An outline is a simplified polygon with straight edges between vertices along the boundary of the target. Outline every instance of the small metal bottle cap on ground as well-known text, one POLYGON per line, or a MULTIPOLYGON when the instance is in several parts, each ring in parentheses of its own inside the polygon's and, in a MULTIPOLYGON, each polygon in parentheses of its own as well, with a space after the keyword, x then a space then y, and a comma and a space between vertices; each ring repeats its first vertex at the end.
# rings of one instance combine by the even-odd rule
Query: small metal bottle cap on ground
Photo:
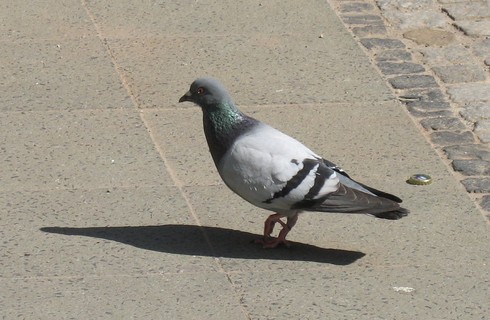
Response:
POLYGON ((429 175, 425 174, 415 174, 411 176, 410 177, 407 181, 407 183, 414 185, 427 185, 432 183, 432 179, 429 175))

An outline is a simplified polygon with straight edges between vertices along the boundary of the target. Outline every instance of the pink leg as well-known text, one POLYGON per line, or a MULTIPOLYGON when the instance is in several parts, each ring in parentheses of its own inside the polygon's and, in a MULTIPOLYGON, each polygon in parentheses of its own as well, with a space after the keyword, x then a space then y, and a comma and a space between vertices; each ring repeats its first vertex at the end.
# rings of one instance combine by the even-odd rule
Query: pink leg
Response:
POLYGON ((289 242, 285 240, 286 237, 289 232, 296 223, 298 218, 298 214, 294 214, 293 216, 287 218, 287 222, 285 223, 280 219, 287 216, 277 213, 269 216, 266 220, 264 226, 264 235, 263 239, 256 240, 256 243, 261 243, 264 248, 274 248, 281 244, 285 244, 288 248, 290 246, 289 242), (273 231, 274 227, 276 223, 282 224, 282 228, 277 238, 274 238, 270 236, 273 231))

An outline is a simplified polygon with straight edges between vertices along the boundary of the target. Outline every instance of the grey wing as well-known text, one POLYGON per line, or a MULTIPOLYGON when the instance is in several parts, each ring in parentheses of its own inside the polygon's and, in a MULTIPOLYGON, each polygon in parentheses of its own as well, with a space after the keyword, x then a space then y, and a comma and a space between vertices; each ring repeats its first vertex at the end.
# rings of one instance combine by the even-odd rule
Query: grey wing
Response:
POLYGON ((301 210, 327 212, 348 213, 371 214, 379 218, 395 220, 407 215, 409 211, 403 208, 396 202, 389 199, 380 197, 351 188, 340 183, 338 189, 324 198, 322 202, 309 203, 303 203, 303 208, 301 210))
POLYGON ((400 204, 403 201, 399 197, 371 187, 357 181, 351 178, 342 168, 331 162, 329 160, 323 159, 323 162, 330 168, 335 171, 339 173, 339 178, 342 183, 349 187, 360 190, 364 192, 369 193, 374 195, 392 200, 400 204))

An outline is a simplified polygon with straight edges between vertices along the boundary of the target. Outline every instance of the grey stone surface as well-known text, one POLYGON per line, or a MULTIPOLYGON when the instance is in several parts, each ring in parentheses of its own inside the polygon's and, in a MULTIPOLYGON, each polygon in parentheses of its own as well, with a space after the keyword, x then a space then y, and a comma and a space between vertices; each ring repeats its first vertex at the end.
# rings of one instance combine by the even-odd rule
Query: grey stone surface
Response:
POLYGON ((402 101, 409 106, 422 108, 425 109, 449 109, 450 107, 446 100, 446 98, 443 93, 439 88, 430 88, 428 89, 412 89, 406 90, 399 96, 403 99, 402 101))
POLYGON ((489 57, 484 60, 485 65, 490 66, 490 57, 489 57))
POLYGON ((475 55, 480 56, 490 56, 490 38, 483 38, 475 43, 472 47, 472 51, 475 55))
POLYGON ((486 73, 481 67, 474 65, 447 65, 445 66, 441 66, 433 67, 433 69, 436 74, 443 82, 451 84, 456 83, 476 82, 480 81, 484 81, 486 78, 486 73))
POLYGON ((406 90, 401 94, 399 96, 400 101, 404 103, 407 107, 407 109, 413 116, 420 117, 428 117, 432 118, 439 117, 452 117, 453 115, 451 108, 444 95, 439 89, 409 89, 411 90, 406 90))
POLYGON ((363 45, 368 49, 390 49, 405 48, 405 45, 400 40, 396 39, 374 38, 365 38, 360 40, 363 45))
POLYGON ((474 131, 476 135, 477 135, 481 142, 485 143, 489 143, 490 141, 490 120, 480 120, 476 123, 474 131))
POLYGON ((367 24, 372 25, 381 24, 383 23, 381 18, 377 15, 371 15, 367 14, 363 15, 351 15, 345 14, 347 15, 342 15, 342 19, 345 23, 350 24, 362 24, 360 25, 367 24))
POLYGON ((460 103, 470 103, 482 101, 490 101, 490 83, 466 83, 462 84, 454 85, 448 88, 448 92, 451 97, 455 102, 460 103))
POLYGON ((352 27, 352 32, 359 37, 373 36, 378 35, 376 36, 384 35, 387 33, 386 28, 384 25, 368 25, 364 26, 358 26, 352 27))
POLYGON ((461 144, 474 143, 474 138, 472 133, 468 131, 461 132, 443 131, 438 131, 430 134, 433 143, 444 146, 461 144))
POLYGON ((410 1, 398 0, 378 0, 376 1, 379 7, 384 10, 391 10, 395 9, 400 10, 410 10, 424 8, 433 4, 437 1, 435 0, 414 0, 410 1))
POLYGON ((433 118, 427 118, 420 121, 421 125, 427 130, 464 130, 466 127, 459 118, 451 117, 435 117, 433 118))
POLYGON ((381 61, 410 61, 412 60, 412 56, 410 52, 406 50, 396 49, 394 50, 387 50, 376 53, 376 60, 381 61))
POLYGON ((468 192, 473 193, 489 193, 490 191, 490 178, 486 177, 487 178, 469 178, 462 180, 462 182, 468 192))
POLYGON ((455 24, 458 28, 462 30, 466 35, 471 36, 490 36, 490 20, 472 21, 465 20, 461 21, 456 21, 455 24))
POLYGON ((461 160, 466 160, 479 159, 487 161, 490 161, 490 150, 483 145, 479 144, 470 144, 466 145, 461 145, 451 146, 443 148, 447 155, 449 159, 456 160, 456 159, 461 160))
POLYGON ((402 74, 408 74, 424 72, 425 71, 424 67, 419 64, 414 63, 410 62, 390 62, 382 61, 377 64, 383 74, 387 75, 402 74))
POLYGON ((423 56, 424 61, 430 64, 435 66, 439 65, 452 64, 458 64, 464 61, 466 61, 471 54, 471 50, 465 47, 461 44, 451 44, 451 45, 440 47, 425 47, 423 46, 417 49, 423 56))
POLYGON ((403 75, 387 79, 395 89, 404 89, 421 88, 425 88, 436 87, 437 83, 433 77, 429 75, 403 75))
POLYGON ((419 28, 427 27, 434 28, 444 28, 447 24, 446 16, 437 8, 420 8, 420 9, 411 11, 393 10, 389 10, 383 11, 383 16, 392 24, 396 24, 400 29, 405 30, 411 30, 419 28))
POLYGON ((485 2, 473 2, 461 2, 457 3, 447 4, 442 8, 452 19, 457 20, 475 20, 478 18, 490 18, 490 12, 488 2, 484 1, 485 2))
POLYGON ((471 104, 463 107, 460 112, 461 116, 465 118, 467 120, 472 122, 476 122, 483 119, 490 119, 490 104, 484 103, 486 104, 480 104, 476 103, 478 104, 471 104))
POLYGON ((478 160, 455 160, 451 163, 455 171, 458 171, 465 175, 469 176, 480 175, 490 175, 490 161, 478 160))
POLYGON ((482 199, 480 203, 481 207, 485 210, 488 211, 490 211, 490 195, 485 195, 487 196, 482 197, 482 199))
POLYGON ((352 12, 357 13, 366 11, 370 11, 374 9, 374 7, 372 4, 363 2, 349 2, 341 4, 340 10, 343 12, 352 12))
POLYGON ((453 115, 452 111, 448 110, 434 110, 422 108, 414 106, 407 106, 407 110, 409 111, 412 116, 420 118, 435 117, 449 117, 453 116, 453 115))

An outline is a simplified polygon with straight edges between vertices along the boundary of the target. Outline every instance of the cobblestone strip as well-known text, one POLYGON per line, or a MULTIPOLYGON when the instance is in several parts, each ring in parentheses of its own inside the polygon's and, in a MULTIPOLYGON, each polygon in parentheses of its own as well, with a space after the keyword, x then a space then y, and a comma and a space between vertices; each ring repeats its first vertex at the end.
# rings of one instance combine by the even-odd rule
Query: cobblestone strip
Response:
POLYGON ((329 0, 343 22, 366 49, 373 61, 409 112, 421 125, 432 144, 444 155, 467 190, 490 219, 490 10, 490 1, 486 0, 364 0, 329 0))

